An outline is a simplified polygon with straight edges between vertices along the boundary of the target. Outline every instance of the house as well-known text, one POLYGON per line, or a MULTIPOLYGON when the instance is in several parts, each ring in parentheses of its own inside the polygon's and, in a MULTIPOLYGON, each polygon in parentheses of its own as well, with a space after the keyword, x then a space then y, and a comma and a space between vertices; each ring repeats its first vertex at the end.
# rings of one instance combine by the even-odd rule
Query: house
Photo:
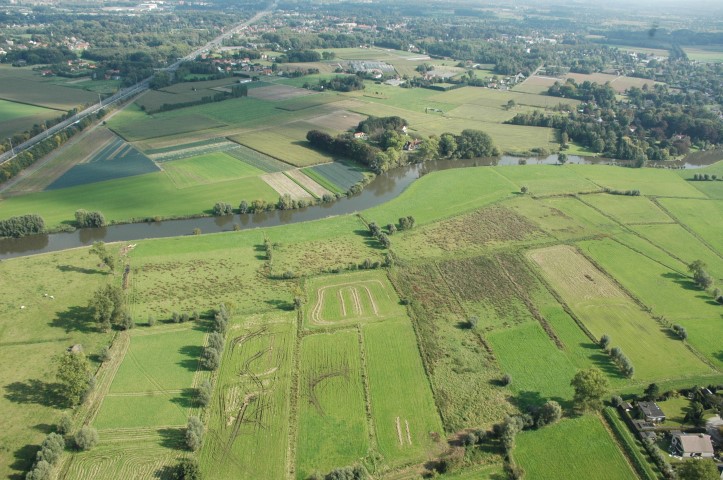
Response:
POLYGON ((673 437, 671 443, 671 453, 686 458, 693 457, 714 458, 714 451, 710 435, 702 434, 686 434, 679 432, 673 432, 673 437))
POLYGON ((367 139, 367 135, 365 133, 361 132, 355 132, 354 134, 354 138, 357 139, 365 140, 367 139))
POLYGON ((637 406, 639 411, 641 415, 646 421, 654 423, 664 422, 666 417, 663 412, 655 402, 637 402, 637 406))

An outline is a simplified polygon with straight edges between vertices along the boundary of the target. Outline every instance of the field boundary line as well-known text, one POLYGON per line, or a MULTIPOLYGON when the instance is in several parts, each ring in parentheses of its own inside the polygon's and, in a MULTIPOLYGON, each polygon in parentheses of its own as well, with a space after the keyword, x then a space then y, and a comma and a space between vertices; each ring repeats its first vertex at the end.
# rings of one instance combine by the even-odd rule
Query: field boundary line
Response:
MULTIPOLYGON (((558 349, 565 351, 566 349, 565 345, 554 330, 550 324, 539 311, 510 273, 502 261, 495 255, 494 260, 505 276, 513 286, 518 296, 523 302, 530 313, 538 322, 550 339, 556 345, 558 349)), ((521 263, 528 269, 523 260, 520 259, 521 263)))
POLYGON ((100 386, 98 385, 88 400, 88 410, 83 421, 83 425, 90 425, 95 419, 102 407, 105 397, 109 392, 116 374, 129 351, 130 347, 130 334, 126 331, 122 331, 116 337, 113 346, 117 345, 119 349, 113 357, 101 379, 100 386))
MULTIPOLYGON (((299 404, 301 372, 300 358, 301 342, 303 335, 303 314, 302 309, 298 309, 296 319, 296 331, 294 337, 294 345, 291 351, 291 373, 289 397, 289 419, 288 440, 286 460, 287 464, 287 480, 295 480, 296 476, 296 445, 299 426, 299 404)), ((300 288, 305 289, 304 279, 300 288)))
MULTIPOLYGON (((651 201, 664 211, 666 214, 684 229, 698 240, 720 258, 723 259, 723 255, 696 232, 686 224, 681 221, 668 209, 659 202, 657 197, 649 197, 651 201)), ((677 198, 675 197, 665 197, 668 198, 677 198)), ((702 200, 697 198, 693 200, 702 200)), ((712 199, 704 199, 710 201, 712 199)))
MULTIPOLYGON (((439 398, 434 384, 431 379, 429 359, 425 352, 423 344, 421 341, 420 335, 417 323, 419 321, 410 303, 405 306, 405 307, 415 338, 416 347, 422 361, 426 380, 432 394, 433 400, 437 414, 443 426, 445 424, 443 415, 437 400, 439 398)), ((391 269, 387 269, 387 277, 392 287, 400 298, 404 298, 399 287, 394 281, 391 269)))
POLYGON ((358 336, 358 340, 360 360, 360 368, 364 393, 365 410, 367 422, 368 434, 371 449, 378 452, 378 443, 372 410, 371 395, 367 362, 365 344, 361 324, 357 324, 356 328, 358 336))
POLYGON ((631 458, 630 459, 630 455, 616 434, 612 430, 606 420, 598 412, 596 416, 606 431, 608 435, 612 440, 617 448, 622 454, 625 459, 626 463, 632 472, 639 480, 643 479, 631 458))
MULTIPOLYGON (((547 280, 543 273, 537 270, 537 267, 533 266, 529 269, 533 274, 548 291, 561 307, 593 343, 597 345, 599 341, 584 324, 580 318, 574 313, 570 307, 562 298, 547 280)), ((523 255, 527 262, 532 262, 538 265, 526 255, 523 255)))

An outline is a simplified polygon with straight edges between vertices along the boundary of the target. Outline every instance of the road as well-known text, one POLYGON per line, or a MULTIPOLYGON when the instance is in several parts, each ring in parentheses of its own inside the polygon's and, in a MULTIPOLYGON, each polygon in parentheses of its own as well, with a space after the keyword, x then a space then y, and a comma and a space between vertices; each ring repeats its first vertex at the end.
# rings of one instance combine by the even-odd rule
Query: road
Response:
MULTIPOLYGON (((70 126, 78 123, 87 116, 92 115, 102 108, 132 97, 148 89, 152 77, 149 77, 132 86, 119 91, 112 96, 102 100, 78 113, 72 117, 49 128, 19 145, 14 146, 11 150, 0 155, 0 166, 31 147, 60 131, 70 126)), ((224 41, 270 13, 276 8, 276 1, 265 9, 246 21, 240 23, 207 43, 164 69, 165 71, 174 72, 183 62, 193 60, 198 56, 220 46, 224 41)))

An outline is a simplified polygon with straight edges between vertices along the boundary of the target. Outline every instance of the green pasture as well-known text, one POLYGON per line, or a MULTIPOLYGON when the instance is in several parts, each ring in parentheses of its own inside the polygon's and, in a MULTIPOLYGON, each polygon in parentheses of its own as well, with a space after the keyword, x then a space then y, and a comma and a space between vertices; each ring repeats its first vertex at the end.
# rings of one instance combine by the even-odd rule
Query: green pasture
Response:
POLYGON ((35 116, 45 114, 47 114, 49 109, 32 105, 14 102, 0 99, 0 123, 18 119, 19 118, 35 116))
POLYGON ((690 182, 690 184, 702 192, 711 199, 723 200, 723 181, 719 180, 715 181, 693 181, 694 174, 701 174, 716 175, 718 179, 723 179, 723 161, 719 160, 723 157, 723 152, 716 151, 702 153, 707 157, 717 161, 712 164, 702 168, 692 169, 678 170, 677 173, 680 177, 690 182))
POLYGON ((683 47, 683 49, 690 60, 693 60, 708 63, 723 63, 723 45, 711 45, 709 46, 683 47))
POLYGON ((133 429, 153 427, 169 427, 180 428, 186 425, 188 414, 188 408, 192 403, 192 393, 188 392, 189 398, 182 398, 180 394, 151 394, 132 396, 118 396, 108 395, 104 398, 102 407, 92 425, 99 430, 101 438, 105 429, 133 429))
POLYGON ((723 259, 694 236, 678 224, 653 224, 649 225, 638 225, 631 227, 635 231, 660 248, 680 259, 687 265, 697 260, 703 261, 707 266, 706 271, 719 281, 723 279, 723 259))
POLYGON ((213 129, 225 126, 225 124, 202 115, 193 114, 174 116, 174 117, 142 119, 129 123, 119 125, 113 123, 109 123, 110 128, 125 139, 129 141, 133 141, 166 136, 184 133, 194 133, 199 131, 213 129))
POLYGON ((638 306, 582 256, 571 249, 556 247, 535 251, 529 255, 537 263, 552 286, 598 340, 604 334, 611 336, 611 347, 619 346, 635 367, 634 379, 641 382, 650 380, 689 376, 711 372, 710 368, 693 355, 680 340, 676 340, 647 313, 638 306))
POLYGON ((686 396, 675 396, 666 400, 658 401, 656 402, 665 415, 666 416, 665 423, 666 426, 685 425, 685 417, 691 406, 691 402, 686 396))
POLYGON ((555 194, 589 192, 599 190, 596 185, 581 176, 575 171, 566 166, 528 165, 518 167, 500 167, 495 170, 519 188, 524 186, 528 187, 528 194, 535 196, 541 196, 555 194))
MULTIPOLYGON (((634 251, 610 240, 584 242, 579 245, 628 289, 642 300, 654 316, 663 316, 667 322, 684 326, 688 333, 687 342, 704 355, 711 362, 719 367, 723 365, 719 338, 720 322, 720 306, 714 302, 709 294, 700 290, 695 286, 685 270, 683 272, 672 270, 654 259, 639 255, 634 251)), ((672 333, 659 345, 666 345, 667 355, 673 357, 673 344, 682 345, 681 341, 674 338, 672 333)), ((706 373, 698 368, 689 368, 683 369, 679 368, 677 376, 684 376, 695 371, 706 373)), ((659 372, 661 378, 671 378, 673 370, 666 371, 661 362, 659 372)), ((645 340, 637 331, 631 341, 642 344, 645 340)), ((614 343, 623 340, 622 335, 611 335, 614 343)), ((624 346, 624 351, 630 356, 637 369, 637 364, 624 346)))
MULTIPOLYGON (((593 207, 583 202, 588 198, 582 195, 580 198, 566 197, 554 197, 542 200, 543 203, 552 210, 554 215, 567 216, 573 219, 577 226, 560 235, 560 238, 564 238, 564 233, 568 233, 571 236, 583 236, 602 233, 613 234, 618 233, 622 228, 613 220, 607 217, 593 207)), ((556 219, 552 218, 549 222, 554 223, 556 219)))
POLYGON ((139 329, 131 338, 130 347, 114 378, 109 391, 110 394, 144 393, 165 392, 190 387, 198 367, 198 362, 202 352, 203 339, 205 334, 203 329, 195 325, 183 330, 177 329, 165 332, 159 327, 158 331, 139 329))
POLYGON ((265 173, 251 165, 238 160, 223 152, 216 152, 208 154, 164 163, 163 169, 178 188, 184 188, 241 178, 261 175, 265 173))
POLYGON ((302 338, 299 379, 300 384, 299 411, 296 457, 298 479, 305 479, 314 472, 327 472, 336 467, 350 465, 358 461, 367 454, 369 447, 369 435, 365 412, 365 396, 362 381, 362 367, 360 358, 359 333, 355 330, 309 336, 302 338))
POLYGON ((704 197, 703 193, 681 178, 674 171, 663 169, 653 169, 647 168, 633 169, 615 166, 583 165, 569 165, 577 174, 589 180, 602 188, 606 187, 619 190, 639 190, 642 195, 648 195, 666 197, 681 197, 700 198, 704 197))
POLYGON ((379 225, 385 225, 389 223, 397 223, 399 218, 405 216, 413 216, 418 226, 475 209, 512 196, 518 191, 515 185, 500 175, 495 169, 486 167, 477 167, 434 172, 424 176, 410 185, 400 196, 381 205, 368 209, 364 214, 366 218, 372 219, 379 225), (455 185, 455 189, 450 189, 448 185, 455 185))
POLYGON ((655 204, 645 197, 639 196, 638 197, 622 195, 600 194, 587 196, 584 199, 617 221, 624 224, 653 223, 672 223, 673 221, 668 215, 655 204))
POLYGON ((556 480, 585 478, 590 480, 625 479, 635 480, 637 477, 621 452, 602 424, 598 416, 583 416, 572 419, 566 419, 557 424, 535 431, 527 431, 517 435, 517 445, 513 454, 515 461, 527 472, 534 472, 534 478, 556 480))
POLYGON ((21 133, 31 128, 36 124, 42 125, 44 121, 52 119, 60 116, 61 112, 47 108, 0 99, 0 138, 4 139, 18 133, 21 133))
POLYGON ((287 469, 289 422, 289 392, 291 381, 291 349, 293 344, 292 313, 274 312, 259 319, 259 324, 245 324, 235 321, 227 336, 227 342, 210 409, 207 439, 200 454, 202 469, 209 478, 284 478, 287 469))
POLYGON ((97 103, 98 97, 96 93, 76 88, 69 88, 65 86, 56 84, 57 79, 52 77, 43 77, 29 67, 25 68, 17 68, 6 65, 0 68, 0 99, 32 105, 61 111, 65 111, 88 104, 97 103))
POLYGON ((274 203, 278 198, 278 193, 256 176, 207 185, 200 185, 179 189, 165 173, 159 172, 138 176, 101 182, 58 190, 35 193, 23 196, 10 198, 0 201, 0 217, 4 218, 31 213, 39 213, 44 217, 47 226, 54 227, 64 223, 73 222, 75 211, 79 209, 98 210, 103 213, 107 221, 126 221, 132 219, 181 216, 209 212, 217 201, 224 201, 236 206, 242 200, 252 201, 259 198, 274 203))
POLYGON ((678 222, 691 229, 693 233, 712 247, 719 255, 723 255, 723 236, 720 232, 720 219, 723 218, 723 201, 709 200, 683 199, 676 199, 660 198, 660 204, 670 212, 678 222))
POLYGON ((33 428, 37 424, 53 425, 60 419, 65 406, 54 393, 56 381, 53 357, 63 354, 72 345, 81 344, 88 355, 96 354, 110 341, 112 333, 101 333, 84 308, 95 289, 110 279, 107 273, 97 267, 97 259, 89 256, 86 248, 44 255, 4 260, 0 264, 0 288, 3 293, 0 299, 0 360, 13 367, 0 371, 0 409, 3 413, 0 424, 0 477, 23 476, 35 459, 36 449, 31 446, 40 444, 46 433, 43 429, 33 428), (44 297, 46 293, 56 298, 44 297))
MULTIPOLYGON (((505 107, 510 100, 514 101, 517 105, 522 106, 545 108, 550 108, 562 103, 575 106, 581 102, 573 99, 561 99, 557 97, 512 91, 503 91, 492 89, 477 87, 464 87, 435 95, 432 100, 460 105, 463 104, 469 104, 487 107, 500 108, 505 107)), ((514 112, 516 107, 513 107, 512 112, 514 112)))
POLYGON ((386 463, 392 466, 405 463, 424 460, 435 446, 432 436, 433 431, 443 437, 442 425, 438 415, 428 380, 420 357, 415 335, 408 317, 403 317, 380 324, 369 324, 362 327, 373 418, 380 453, 384 456, 386 463))

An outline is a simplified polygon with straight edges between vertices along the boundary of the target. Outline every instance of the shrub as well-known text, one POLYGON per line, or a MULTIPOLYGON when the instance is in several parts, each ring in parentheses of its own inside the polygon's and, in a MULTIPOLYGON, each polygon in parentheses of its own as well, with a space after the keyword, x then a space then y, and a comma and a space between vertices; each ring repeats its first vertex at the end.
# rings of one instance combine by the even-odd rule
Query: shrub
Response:
POLYGON ((31 214, 29 215, 25 215, 13 217, 0 221, 0 237, 19 237, 42 233, 45 231, 45 224, 43 219, 39 215, 31 214))
POLYGON ((75 443, 78 448, 86 451, 91 449, 98 443, 99 439, 98 433, 96 429, 92 427, 88 426, 84 426, 77 432, 74 438, 75 443))
POLYGON ((97 211, 87 211, 83 209, 80 209, 75 212, 75 216, 76 224, 79 228, 96 228, 105 226, 106 222, 105 218, 101 212, 97 211))
POLYGON ((203 438, 204 428, 203 424, 199 418, 195 416, 191 416, 188 420, 185 438, 187 447, 192 451, 197 451, 201 446, 203 438))
POLYGON ((98 356, 100 362, 104 363, 111 359, 112 357, 109 346, 105 345, 102 349, 98 356))
POLYGON ((203 407, 207 406, 210 402, 212 397, 212 385, 208 380, 204 380, 199 386, 197 390, 197 400, 199 405, 203 407))
POLYGON ((212 332, 209 336, 208 346, 215 349, 219 352, 223 351, 224 341, 224 337, 221 333, 217 332, 212 332))
POLYGON ((155 316, 151 315, 149 315, 148 318, 148 326, 151 327, 155 325, 156 324, 156 320, 155 316))
POLYGON ((50 433, 44 440, 41 445, 41 449, 37 454, 37 461, 39 462, 44 461, 52 465, 56 464, 60 458, 66 446, 64 437, 62 435, 55 433, 50 433))
POLYGON ((196 459, 192 458, 183 458, 178 464, 173 475, 173 480, 201 480, 202 477, 200 467, 196 459))
POLYGON ((216 202, 213 207, 213 215, 216 216, 233 215, 233 207, 229 204, 225 202, 216 202))
POLYGON ((506 374, 502 377, 501 382, 504 386, 510 385, 512 382, 512 378, 510 374, 506 374))
POLYGON ((61 418, 58 424, 57 429, 59 434, 67 435, 71 432, 73 425, 73 421, 70 415, 66 413, 61 418))
POLYGON ((220 363, 220 356, 218 350, 211 347, 206 347, 202 355, 201 360, 201 366, 206 369, 211 371, 215 370, 219 367, 220 363))
POLYGON ((36 463, 33 468, 26 476, 26 480, 45 480, 49 479, 51 475, 52 467, 48 462, 43 460, 36 463))

